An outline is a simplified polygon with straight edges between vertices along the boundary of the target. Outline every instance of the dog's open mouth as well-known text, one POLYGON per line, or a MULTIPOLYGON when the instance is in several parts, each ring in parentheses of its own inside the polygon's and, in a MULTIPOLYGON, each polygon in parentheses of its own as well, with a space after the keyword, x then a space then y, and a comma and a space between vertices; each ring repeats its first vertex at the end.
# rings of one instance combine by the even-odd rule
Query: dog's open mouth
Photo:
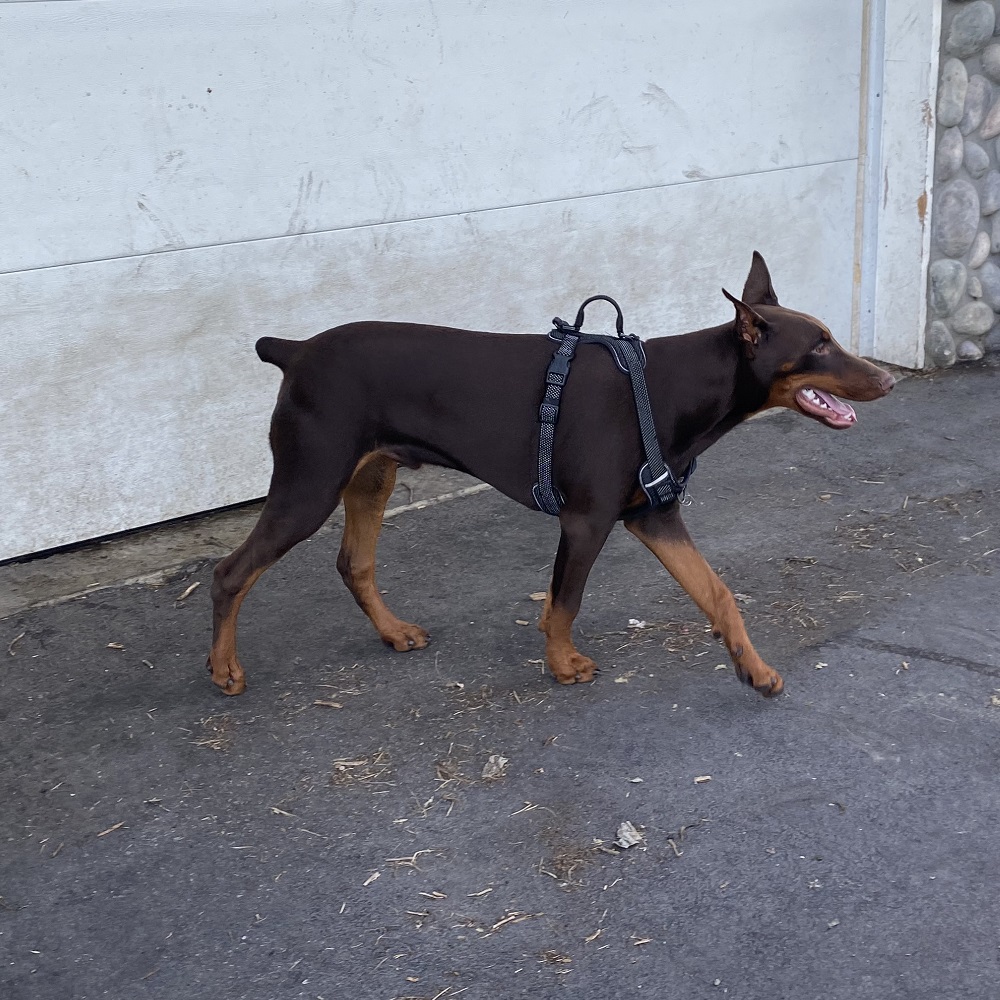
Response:
POLYGON ((795 392, 795 401, 803 413, 821 421, 835 429, 845 429, 853 426, 858 420, 853 407, 834 396, 821 390, 810 387, 805 387, 795 392))

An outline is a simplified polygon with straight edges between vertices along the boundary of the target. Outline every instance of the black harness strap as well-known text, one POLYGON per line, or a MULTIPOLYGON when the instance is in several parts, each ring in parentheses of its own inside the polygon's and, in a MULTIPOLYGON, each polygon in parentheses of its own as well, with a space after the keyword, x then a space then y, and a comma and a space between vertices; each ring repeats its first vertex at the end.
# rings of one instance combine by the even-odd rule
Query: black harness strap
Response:
MULTIPOLYGON (((579 339, 578 335, 567 330, 546 371, 544 396, 539 409, 540 424, 538 462, 538 480, 533 489, 533 496, 539 509, 551 515, 558 515, 564 497, 554 489, 552 475, 552 460, 555 426, 558 419, 560 398, 579 339)), ((556 319, 555 324, 562 324, 562 320, 556 319)))
POLYGON ((557 515, 565 499, 554 487, 552 477, 552 457, 555 426, 558 419, 560 397, 568 375, 570 365, 579 343, 599 343, 611 352, 619 368, 630 376, 646 461, 638 472, 638 479, 651 507, 668 504, 683 499, 687 484, 696 467, 696 459, 691 462, 680 478, 676 477, 663 459, 657 437, 644 372, 646 358, 638 336, 623 334, 623 314, 617 303, 608 296, 599 295, 587 299, 581 306, 573 326, 558 318, 554 319, 554 328, 548 335, 560 343, 547 369, 545 393, 539 411, 540 426, 538 466, 539 478, 532 492, 538 508, 549 514, 557 515), (597 299, 608 301, 615 307, 617 336, 580 334, 586 306, 597 299))

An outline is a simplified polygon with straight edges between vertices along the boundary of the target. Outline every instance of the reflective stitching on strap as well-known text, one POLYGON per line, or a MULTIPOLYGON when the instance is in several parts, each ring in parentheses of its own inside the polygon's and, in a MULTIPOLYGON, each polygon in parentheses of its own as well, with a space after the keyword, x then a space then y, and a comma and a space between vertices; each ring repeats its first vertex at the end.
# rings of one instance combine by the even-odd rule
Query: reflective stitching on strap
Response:
POLYGON ((562 339, 547 368, 545 381, 546 386, 539 412, 540 425, 538 459, 538 480, 532 491, 534 500, 539 509, 551 515, 557 515, 564 501, 562 495, 554 488, 552 476, 552 462, 555 426, 558 419, 560 398, 579 339, 577 335, 567 332, 562 339))

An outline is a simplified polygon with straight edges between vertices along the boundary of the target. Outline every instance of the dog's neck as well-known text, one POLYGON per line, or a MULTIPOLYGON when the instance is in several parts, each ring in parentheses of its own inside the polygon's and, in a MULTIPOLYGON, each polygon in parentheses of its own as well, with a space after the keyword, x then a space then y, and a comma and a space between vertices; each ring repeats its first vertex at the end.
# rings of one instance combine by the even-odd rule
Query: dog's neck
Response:
POLYGON ((667 459, 673 468, 681 469, 739 423, 762 406, 766 398, 766 390, 753 376, 735 332, 734 323, 677 336, 656 338, 644 343, 647 360, 646 375, 654 418, 662 440, 672 440, 674 444, 667 459))

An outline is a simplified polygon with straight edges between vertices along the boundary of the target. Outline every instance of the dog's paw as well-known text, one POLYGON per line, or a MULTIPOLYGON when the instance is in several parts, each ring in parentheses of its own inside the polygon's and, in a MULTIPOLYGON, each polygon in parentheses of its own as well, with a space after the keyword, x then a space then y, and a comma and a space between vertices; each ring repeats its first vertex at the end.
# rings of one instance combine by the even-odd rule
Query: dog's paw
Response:
POLYGON ((383 641, 390 645, 397 651, 402 652, 425 648, 430 640, 429 634, 422 628, 413 624, 399 621, 391 627, 380 633, 383 641))
POLYGON ((595 662, 582 654, 574 652, 556 662, 550 659, 549 664, 550 670, 557 681, 562 684, 585 683, 593 681, 594 676, 598 669, 595 662))
POLYGON ((212 676, 213 683, 217 685, 224 694, 231 696, 242 694, 246 687, 245 673, 242 667, 235 658, 229 663, 221 662, 214 666, 210 655, 205 665, 212 676))
POLYGON ((765 697, 770 698, 777 696, 783 691, 783 680, 779 674, 772 670, 769 677, 761 683, 753 685, 755 690, 765 697))
POLYGON ((736 675, 740 681, 746 684, 765 697, 771 698, 781 693, 783 689, 783 680, 779 674, 762 662, 751 668, 739 662, 735 662, 736 675))

